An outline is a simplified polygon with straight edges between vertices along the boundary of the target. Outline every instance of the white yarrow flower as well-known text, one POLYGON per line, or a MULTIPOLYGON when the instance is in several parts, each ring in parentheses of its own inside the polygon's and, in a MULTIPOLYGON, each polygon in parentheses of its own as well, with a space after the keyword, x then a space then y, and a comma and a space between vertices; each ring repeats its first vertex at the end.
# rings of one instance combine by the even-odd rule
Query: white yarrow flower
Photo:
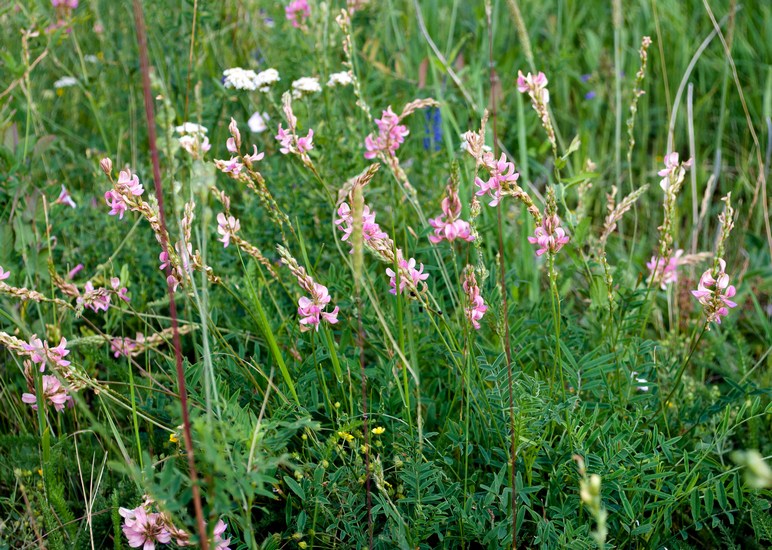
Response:
POLYGON ((342 86, 346 86, 351 85, 353 81, 351 75, 348 71, 342 71, 340 72, 332 73, 329 78, 327 85, 329 87, 342 86))
POLYGON ((292 82, 292 96, 296 99, 308 94, 317 93, 323 91, 317 77, 303 77, 292 82))
POLYGON ((75 86, 78 84, 78 80, 76 78, 69 76, 64 76, 55 81, 53 85, 55 89, 57 89, 75 86))
POLYGON ((258 88, 258 75, 252 70, 246 70, 239 67, 227 69, 223 72, 224 79, 223 84, 225 88, 231 88, 237 90, 246 90, 253 91, 258 88))

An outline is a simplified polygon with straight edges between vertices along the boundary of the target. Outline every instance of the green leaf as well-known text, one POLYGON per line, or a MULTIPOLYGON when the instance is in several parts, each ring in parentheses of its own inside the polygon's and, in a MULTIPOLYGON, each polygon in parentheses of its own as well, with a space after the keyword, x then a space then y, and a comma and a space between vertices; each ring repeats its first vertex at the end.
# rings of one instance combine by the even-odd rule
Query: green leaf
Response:
POLYGON ((303 490, 300 485, 296 482, 297 481, 288 475, 284 475, 283 479, 289 488, 302 499, 305 499, 305 494, 303 490))

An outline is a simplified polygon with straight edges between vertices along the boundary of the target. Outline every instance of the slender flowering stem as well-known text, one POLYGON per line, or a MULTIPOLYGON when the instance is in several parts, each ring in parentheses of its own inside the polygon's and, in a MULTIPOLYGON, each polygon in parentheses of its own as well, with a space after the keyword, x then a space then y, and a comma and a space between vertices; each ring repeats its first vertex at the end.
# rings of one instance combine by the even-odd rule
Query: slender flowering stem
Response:
MULTIPOLYGON (((170 315, 173 332, 173 341, 179 394, 183 420, 183 428, 188 464, 190 472, 192 493, 199 534, 199 544, 203 550, 208 550, 209 544, 204 517, 194 453, 190 419, 187 400, 187 392, 183 364, 176 305, 172 284, 167 280, 171 275, 170 265, 166 265, 167 287, 170 303, 170 315)), ((170 247, 166 225, 158 149, 156 143, 156 130, 149 70, 150 71, 145 24, 140 0, 134 0, 133 6, 140 57, 141 72, 148 131, 148 137, 151 154, 155 189, 159 207, 160 223, 163 229, 161 233, 162 248, 169 257, 170 247)))

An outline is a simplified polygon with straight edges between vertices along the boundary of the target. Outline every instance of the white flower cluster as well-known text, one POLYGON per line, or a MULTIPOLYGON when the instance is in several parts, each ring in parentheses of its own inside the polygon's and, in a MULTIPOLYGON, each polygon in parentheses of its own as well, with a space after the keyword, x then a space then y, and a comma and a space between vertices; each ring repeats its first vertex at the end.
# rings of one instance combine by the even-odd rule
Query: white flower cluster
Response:
POLYGON ((318 78, 314 77, 303 77, 292 82, 292 97, 296 99, 314 93, 318 93, 322 91, 322 89, 318 78))
POLYGON ((347 86, 352 84, 353 80, 350 73, 347 71, 343 71, 339 72, 330 74, 329 80, 326 85, 329 87, 342 86, 347 86))
POLYGON ((223 83, 226 88, 231 88, 237 90, 242 90, 268 92, 271 86, 281 79, 277 70, 272 68, 266 70, 258 73, 252 70, 236 67, 234 68, 226 69, 223 73, 224 78, 223 83))
POLYGON ((270 116, 266 112, 260 113, 259 111, 254 113, 249 119, 247 123, 249 127, 251 132, 256 133, 261 133, 267 130, 268 128, 267 124, 270 120, 270 116))
POLYGON ((181 125, 176 127, 175 131, 182 135, 179 139, 180 146, 192 156, 196 159, 202 158, 204 153, 210 150, 211 146, 207 137, 208 129, 201 125, 190 122, 186 122, 181 125))
POLYGON ((78 80, 76 78, 69 76, 64 76, 55 81, 53 85, 55 89, 57 89, 75 86, 78 84, 78 80))

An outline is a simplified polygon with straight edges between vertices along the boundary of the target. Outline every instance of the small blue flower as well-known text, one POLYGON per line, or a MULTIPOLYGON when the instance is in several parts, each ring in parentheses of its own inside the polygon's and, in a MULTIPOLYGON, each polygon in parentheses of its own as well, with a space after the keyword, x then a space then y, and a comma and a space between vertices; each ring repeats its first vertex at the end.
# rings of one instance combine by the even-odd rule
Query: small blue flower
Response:
POLYGON ((597 95, 597 94, 595 91, 591 90, 590 91, 586 93, 584 97, 586 100, 590 100, 594 99, 597 95))
POLYGON ((433 150, 438 152, 441 148, 442 136, 442 118, 440 109, 436 107, 431 107, 425 111, 425 136, 423 140, 423 148, 428 151, 432 149, 432 142, 434 145, 433 150))

